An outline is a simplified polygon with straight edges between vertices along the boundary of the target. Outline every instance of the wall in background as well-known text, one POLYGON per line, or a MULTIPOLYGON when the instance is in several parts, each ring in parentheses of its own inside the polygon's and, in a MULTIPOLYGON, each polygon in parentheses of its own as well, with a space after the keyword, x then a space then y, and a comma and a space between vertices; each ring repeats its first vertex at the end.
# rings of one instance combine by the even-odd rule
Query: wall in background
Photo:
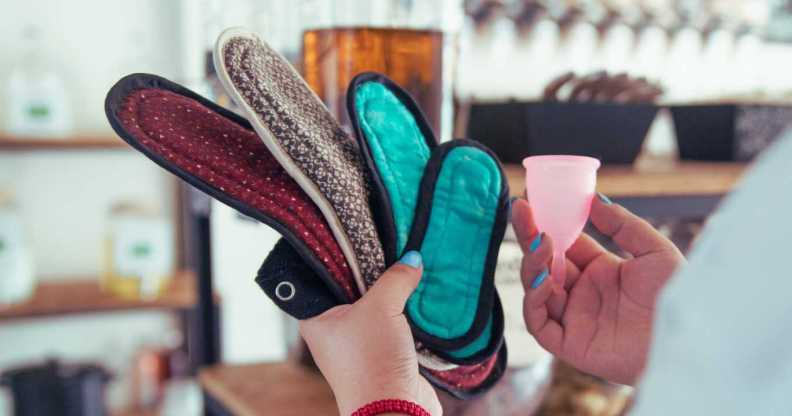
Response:
MULTIPOLYGON (((47 39, 47 51, 67 86, 78 133, 111 134, 103 112, 104 97, 109 87, 123 75, 134 72, 152 72, 191 86, 201 81, 205 51, 222 27, 244 25, 266 33, 275 47, 295 49, 298 38, 288 36, 280 40, 271 38, 295 17, 292 0, 180 0, 176 1, 130 0, 29 0, 6 7, 0 15, 0 97, 5 98, 5 81, 22 53, 20 42, 23 29, 33 22, 47 39)), ((0 153, 0 190, 13 192, 36 262, 37 274, 48 280, 77 275, 96 276, 101 270, 101 252, 109 206, 119 199, 141 199, 152 203, 168 214, 172 210, 174 179, 136 152, 125 150, 99 151, 0 153)), ((216 203, 213 228, 216 288, 224 302, 222 319, 224 359, 237 363, 281 358, 285 353, 282 314, 266 299, 252 278, 278 236, 269 227, 241 222, 233 211, 216 203)), ((0 325, 0 369, 54 356, 77 360, 100 360, 119 376, 110 391, 111 405, 124 405, 129 392, 128 373, 131 358, 141 342, 158 339, 172 327, 171 316, 165 313, 143 312, 108 315, 92 315, 49 320, 29 320, 0 325)), ((6 125, 7 116, 0 104, 0 133, 6 125)), ((0 415, 5 407, 0 394, 0 415)))
MULTIPOLYGON (((136 71, 157 73, 172 77, 180 72, 179 61, 173 57, 178 44, 175 2, 107 0, 87 0, 76 2, 61 0, 30 0, 5 6, 0 16, 0 95, 5 103, 5 81, 21 54, 19 43, 23 29, 31 23, 36 24, 47 40, 47 51, 66 83, 77 131, 98 134, 111 134, 103 110, 104 96, 111 85, 123 74, 136 71)), ((106 228, 106 217, 111 204, 119 199, 135 198, 151 201, 168 215, 172 205, 172 179, 151 163, 134 152, 125 149, 99 152, 52 152, 0 153, 0 189, 13 192, 36 262, 37 275, 52 279, 74 276, 97 276, 101 267, 101 248, 106 228)), ((128 374, 134 352, 143 341, 156 342, 173 326, 170 314, 155 312, 140 312, 19 321, 0 324, 0 370, 54 356, 70 360, 99 360, 118 376, 109 393, 110 402, 116 407, 126 403, 129 390, 128 374)), ((0 132, 7 119, 0 104, 0 132)))
POLYGON ((178 75, 180 68, 177 56, 179 40, 177 3, 151 0, 126 1, 120 0, 85 0, 78 2, 62 0, 29 0, 14 3, 13 7, 5 6, 0 18, 0 94, 5 94, 5 80, 22 54, 21 43, 23 29, 34 24, 39 30, 48 47, 46 51, 66 83, 77 130, 93 132, 110 132, 102 113, 105 93, 123 74, 131 72, 153 72, 168 77, 178 75))

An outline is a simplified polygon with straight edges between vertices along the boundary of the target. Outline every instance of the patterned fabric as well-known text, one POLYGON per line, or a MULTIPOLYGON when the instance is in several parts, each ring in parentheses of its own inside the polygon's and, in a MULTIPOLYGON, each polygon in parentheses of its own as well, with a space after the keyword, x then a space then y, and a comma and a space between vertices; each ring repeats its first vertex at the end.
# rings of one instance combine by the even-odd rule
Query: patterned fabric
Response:
POLYGON ((446 383, 454 388, 462 390, 467 390, 475 388, 481 385, 491 375, 493 370, 499 359, 499 354, 495 354, 482 363, 468 366, 462 366, 446 371, 427 370, 432 376, 446 383))
POLYGON ((281 222, 299 236, 328 270, 350 299, 357 297, 351 272, 326 222, 316 206, 275 160, 254 132, 208 109, 196 101, 169 91, 156 89, 142 89, 131 93, 124 100, 117 114, 126 131, 147 149, 219 191, 281 222))
MULTIPOLYGON (((384 270, 384 254, 368 202, 367 182, 356 145, 344 132, 338 123, 287 62, 260 40, 243 37, 233 37, 221 48, 224 65, 233 86, 255 114, 248 114, 251 121, 261 123, 299 168, 300 172, 288 172, 293 175, 304 175, 313 182, 335 212, 353 249, 355 257, 349 263, 356 262, 366 286, 371 286, 384 270)), ((329 224, 334 224, 333 218, 328 218, 329 224)), ((326 201, 314 201, 320 204, 326 201)))

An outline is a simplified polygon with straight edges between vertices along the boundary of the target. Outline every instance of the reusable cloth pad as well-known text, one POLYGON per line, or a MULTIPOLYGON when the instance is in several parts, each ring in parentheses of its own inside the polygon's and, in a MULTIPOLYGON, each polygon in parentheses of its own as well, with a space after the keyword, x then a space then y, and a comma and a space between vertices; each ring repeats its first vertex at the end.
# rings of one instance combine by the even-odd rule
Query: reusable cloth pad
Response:
MULTIPOLYGON (((256 281, 270 298, 285 312, 299 319, 305 319, 318 315, 339 304, 351 302, 359 298, 352 275, 336 242, 319 210, 274 159, 252 129, 247 121, 179 85, 154 75, 134 74, 121 79, 109 92, 105 104, 106 114, 111 125, 124 140, 158 164, 192 185, 245 214, 273 227, 284 236, 270 253, 259 271, 256 281)), ((505 367, 505 348, 500 353, 483 363, 440 371, 421 368, 422 373, 437 387, 459 398, 468 398, 485 391, 499 379, 505 367)))
MULTIPOLYGON (((502 336, 502 309, 497 299, 494 284, 494 271, 508 216, 508 188, 498 161, 490 151, 476 142, 458 139, 439 146, 434 152, 426 167, 420 190, 423 199, 418 207, 405 250, 419 250, 424 258, 424 275, 418 287, 408 301, 405 313, 417 338, 426 345, 441 349, 469 347, 478 337, 480 344, 487 345, 488 341, 479 339, 481 335, 493 332, 492 327, 498 325, 496 337, 502 336)), ((464 355, 464 352, 454 351, 451 355, 464 355)))
MULTIPOLYGON (((271 155, 252 129, 247 121, 188 90, 163 78, 152 75, 134 74, 121 79, 108 93, 105 106, 108 119, 115 130, 123 139, 161 166, 201 190, 241 212, 272 227, 282 234, 294 249, 336 299, 349 302, 358 297, 351 271, 324 218, 314 204, 271 155)), ((291 309, 291 315, 305 316, 311 312, 291 309)), ((267 292, 277 304, 278 300, 274 293, 267 292)), ((304 298, 300 292, 297 300, 304 298)), ((308 286, 294 284, 300 288, 308 286)))
POLYGON ((384 272, 385 262, 380 241, 368 202, 367 180, 355 141, 347 136, 338 123, 288 62, 253 33, 238 29, 228 29, 219 37, 214 54, 215 63, 220 79, 228 93, 243 110, 262 140, 285 169, 302 187, 324 214, 346 257, 358 282, 358 288, 362 294, 384 272))
POLYGON ((418 106, 404 90, 381 74, 365 73, 355 78, 348 90, 348 109, 374 188, 372 199, 388 265, 392 264, 408 249, 420 250, 424 259, 424 277, 408 303, 406 311, 416 339, 441 358, 460 364, 479 362, 495 353, 502 342, 503 324, 502 308, 494 288, 493 276, 499 247, 506 227, 508 189, 497 158, 487 149, 475 142, 456 140, 439 147, 418 106))

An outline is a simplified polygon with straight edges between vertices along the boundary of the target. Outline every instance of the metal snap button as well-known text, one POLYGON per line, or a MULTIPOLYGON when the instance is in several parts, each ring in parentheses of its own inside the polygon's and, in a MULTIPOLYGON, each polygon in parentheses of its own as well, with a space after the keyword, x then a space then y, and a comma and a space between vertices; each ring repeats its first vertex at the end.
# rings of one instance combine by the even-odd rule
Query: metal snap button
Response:
POLYGON ((278 299, 282 301, 289 301, 294 297, 296 293, 296 289, 294 285, 290 282, 286 281, 282 281, 276 286, 275 290, 275 294, 278 299))

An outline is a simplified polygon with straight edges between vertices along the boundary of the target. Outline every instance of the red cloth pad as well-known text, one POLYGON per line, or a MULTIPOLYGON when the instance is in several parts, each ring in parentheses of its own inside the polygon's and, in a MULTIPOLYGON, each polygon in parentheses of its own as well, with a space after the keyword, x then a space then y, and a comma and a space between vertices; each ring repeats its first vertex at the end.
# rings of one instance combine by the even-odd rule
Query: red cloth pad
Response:
POLYGON ((437 379, 454 388, 459 389, 464 391, 476 388, 482 385, 487 379, 491 375, 492 371, 499 359, 499 354, 496 354, 480 364, 465 366, 461 366, 451 370, 445 371, 425 370, 437 379))
POLYGON ((282 224, 303 241, 327 270, 350 300, 358 297, 351 271, 323 216, 307 196, 275 160, 253 130, 245 127, 211 110, 197 101, 171 91, 154 88, 133 90, 124 98, 116 113, 125 130, 150 152, 157 155, 216 190, 282 224))

